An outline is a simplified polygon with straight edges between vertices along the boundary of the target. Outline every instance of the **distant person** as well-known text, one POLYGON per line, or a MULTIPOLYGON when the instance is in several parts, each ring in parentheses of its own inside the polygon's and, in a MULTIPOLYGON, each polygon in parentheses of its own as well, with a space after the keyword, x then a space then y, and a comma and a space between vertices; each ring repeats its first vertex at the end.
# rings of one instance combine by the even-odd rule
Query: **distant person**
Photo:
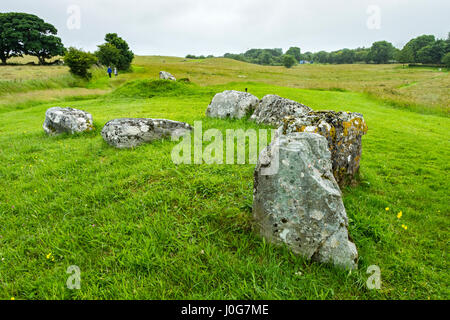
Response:
POLYGON ((118 71, 116 66, 114 69, 114 73, 117 78, 118 75, 118 71))
POLYGON ((112 75, 112 70, 110 66, 109 66, 107 71, 109 76, 110 79, 112 75))

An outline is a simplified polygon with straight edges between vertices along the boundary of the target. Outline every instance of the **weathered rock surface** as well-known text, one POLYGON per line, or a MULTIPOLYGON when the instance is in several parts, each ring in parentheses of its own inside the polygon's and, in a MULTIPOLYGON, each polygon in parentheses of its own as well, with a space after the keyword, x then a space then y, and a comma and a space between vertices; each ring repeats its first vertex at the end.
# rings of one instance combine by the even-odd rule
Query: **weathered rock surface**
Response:
POLYGON ((106 123, 101 133, 105 141, 116 148, 130 148, 156 140, 172 137, 178 137, 183 135, 192 130, 192 127, 186 123, 163 119, 137 118, 124 118, 120 119, 115 119, 106 123))
POLYGON ((56 107, 52 107, 47 110, 45 116, 45 122, 44 120, 43 128, 47 134, 51 135, 55 135, 60 134, 66 132, 71 133, 88 131, 93 129, 93 119, 91 114, 87 112, 69 107, 67 108, 56 107))
POLYGON ((312 133, 293 133, 286 135, 278 135, 268 147, 261 152, 255 172, 254 179, 254 189, 253 212, 256 228, 264 238, 274 243, 280 244, 284 243, 294 252, 314 261, 332 263, 340 267, 353 269, 357 267, 357 252, 355 244, 349 238, 347 227, 348 221, 340 190, 333 176, 331 169, 331 155, 328 149, 327 140, 322 136, 312 133))
POLYGON ((164 71, 160 71, 159 75, 160 79, 165 80, 169 80, 176 81, 176 79, 173 75, 168 72, 164 71))
POLYGON ((276 95, 267 95, 262 98, 260 104, 256 108, 254 113, 250 119, 259 123, 263 123, 268 125, 279 126, 282 124, 282 120, 286 117, 290 116, 295 117, 299 117, 313 110, 312 109, 302 104, 295 101, 283 98, 276 95))
POLYGON ((362 151, 362 136, 367 133, 367 126, 362 115, 358 113, 327 111, 314 111, 296 118, 292 117, 284 119, 283 130, 283 134, 295 132, 314 132, 324 136, 327 140, 329 149, 331 153, 332 164, 334 177, 340 186, 344 186, 350 184, 354 179, 356 174, 359 170, 362 151))
POLYGON ((206 111, 206 116, 214 118, 233 118, 240 119, 251 113, 255 109, 259 102, 259 99, 255 96, 249 93, 232 90, 228 90, 221 93, 216 94, 208 107, 206 111))

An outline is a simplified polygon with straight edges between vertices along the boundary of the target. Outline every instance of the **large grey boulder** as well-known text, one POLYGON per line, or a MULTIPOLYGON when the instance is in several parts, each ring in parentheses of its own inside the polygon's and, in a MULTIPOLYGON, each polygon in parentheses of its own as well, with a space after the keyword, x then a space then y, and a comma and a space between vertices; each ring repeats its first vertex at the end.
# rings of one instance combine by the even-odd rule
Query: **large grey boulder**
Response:
POLYGON ((176 81, 176 79, 173 75, 168 72, 164 71, 160 71, 159 75, 160 79, 165 80, 169 80, 176 81))
POLYGON ((137 118, 122 118, 112 120, 106 123, 101 133, 102 136, 107 143, 117 148, 130 148, 156 140, 173 137, 179 137, 191 131, 192 127, 186 123, 163 119, 137 118))
POLYGON ((284 120, 282 129, 282 133, 286 134, 294 132, 314 132, 324 136, 327 140, 329 149, 331 154, 333 173, 336 180, 341 187, 352 183, 355 179, 355 175, 359 170, 362 151, 362 136, 365 135, 368 129, 363 117, 360 113, 325 111, 313 111, 299 117, 291 117, 284 120))
POLYGON ((66 132, 72 134, 76 132, 81 132, 88 131, 93 129, 93 119, 91 114, 87 112, 69 107, 65 108, 59 107, 52 107, 47 110, 45 116, 45 120, 43 126, 45 132, 50 135, 55 135, 60 134, 66 132))
POLYGON ((268 147, 261 152, 254 176, 254 190, 253 211, 255 226, 262 236, 272 243, 285 244, 294 252, 314 261, 330 263, 340 267, 352 269, 357 268, 357 252, 355 244, 349 239, 347 227, 348 221, 340 190, 333 176, 331 169, 331 155, 325 138, 317 134, 311 133, 292 133, 287 135, 278 135, 268 147))
POLYGON ((265 95, 261 100, 250 119, 259 123, 270 125, 278 127, 283 123, 283 119, 288 116, 299 117, 313 110, 312 109, 302 104, 295 101, 283 98, 276 95, 265 95))
POLYGON ((258 104, 260 100, 255 96, 249 93, 232 90, 228 90, 221 93, 216 94, 207 108, 206 112, 206 116, 214 118, 232 118, 241 119, 247 115, 251 114, 258 104))

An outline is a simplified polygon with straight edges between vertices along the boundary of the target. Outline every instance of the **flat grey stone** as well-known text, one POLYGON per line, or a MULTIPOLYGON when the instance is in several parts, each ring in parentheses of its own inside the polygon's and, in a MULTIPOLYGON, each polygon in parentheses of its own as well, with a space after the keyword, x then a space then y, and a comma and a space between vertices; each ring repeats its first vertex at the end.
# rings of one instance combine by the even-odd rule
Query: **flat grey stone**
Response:
POLYGON ((137 118, 122 118, 120 119, 115 119, 107 122, 101 132, 102 136, 107 143, 117 148, 130 148, 138 146, 142 144, 166 138, 181 136, 192 130, 192 127, 186 123, 163 119, 137 118))
POLYGON ((55 135, 60 134, 66 132, 72 134, 76 132, 81 132, 88 131, 93 129, 93 119, 91 114, 87 112, 69 107, 65 108, 59 107, 52 107, 47 110, 45 116, 45 120, 43 126, 45 132, 50 135, 55 135))
POLYGON ((228 90, 221 93, 216 94, 210 104, 207 108, 206 112, 206 116, 214 118, 218 118, 225 119, 223 118, 239 119, 243 118, 248 115, 251 114, 258 104, 260 100, 255 96, 249 93, 232 90, 228 90))
POLYGON ((164 71, 160 71, 159 75, 160 79, 165 80, 169 80, 176 81, 176 79, 173 75, 168 72, 164 71))
POLYGON ((250 119, 258 123, 270 125, 278 127, 278 126, 282 125, 284 118, 290 116, 295 117, 299 117, 313 110, 312 109, 302 104, 295 101, 283 98, 276 95, 265 95, 261 100, 250 119))

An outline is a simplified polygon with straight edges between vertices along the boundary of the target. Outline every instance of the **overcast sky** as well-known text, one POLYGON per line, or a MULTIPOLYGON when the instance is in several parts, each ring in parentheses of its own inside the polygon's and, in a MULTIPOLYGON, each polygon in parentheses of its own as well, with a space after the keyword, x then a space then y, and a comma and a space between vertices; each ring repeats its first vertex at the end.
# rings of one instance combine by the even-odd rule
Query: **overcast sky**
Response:
POLYGON ((281 48, 285 50, 291 46, 299 46, 303 52, 325 50, 329 51, 344 48, 368 47, 374 42, 380 40, 388 40, 398 47, 403 46, 410 38, 423 34, 431 34, 444 39, 450 31, 450 0, 442 0, 269 0, 103 0, 1 0, 0 12, 25 12, 35 14, 56 26, 64 44, 92 51, 103 42, 105 33, 114 32, 125 39, 136 54, 182 56, 187 54, 222 55, 227 52, 238 53, 243 52, 250 48, 281 48))

